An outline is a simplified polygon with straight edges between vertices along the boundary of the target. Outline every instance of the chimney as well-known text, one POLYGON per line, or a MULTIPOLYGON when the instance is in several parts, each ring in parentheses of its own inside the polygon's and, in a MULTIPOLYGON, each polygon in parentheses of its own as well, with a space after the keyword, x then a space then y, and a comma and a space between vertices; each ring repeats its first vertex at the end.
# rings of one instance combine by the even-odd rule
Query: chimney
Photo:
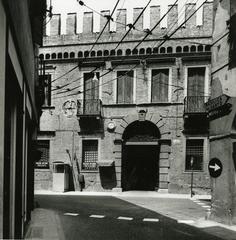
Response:
MULTIPOLYGON (((160 19, 160 6, 151 6, 150 9, 150 29, 152 29, 157 23, 160 19)), ((154 32, 158 32, 160 29, 160 24, 152 31, 154 32)))
MULTIPOLYGON (((100 24, 100 33, 107 22, 107 18, 106 17, 102 17, 101 15, 100 24)), ((103 16, 110 15, 110 11, 108 10, 103 10, 105 11, 101 11, 101 13, 103 16)), ((105 32, 109 32, 110 30, 110 20, 106 27, 104 31, 105 32)))
POLYGON ((76 13, 69 13, 67 14, 66 25, 66 34, 71 35, 77 34, 76 33, 76 13))
POLYGON ((84 12, 83 23, 83 33, 92 33, 93 31, 93 12, 84 12))
MULTIPOLYGON (((133 17, 133 22, 135 22, 141 12, 142 12, 143 8, 134 8, 133 17)), ((142 14, 139 19, 135 25, 135 29, 136 28, 140 30, 143 30, 143 14, 142 14)))
POLYGON ((173 6, 174 5, 169 5, 168 8, 169 10, 172 7, 172 8, 168 14, 167 19, 167 30, 168 28, 173 30, 170 31, 174 31, 178 26, 178 6, 176 5, 173 6))
MULTIPOLYGON (((188 3, 187 5, 186 3, 185 18, 186 19, 192 15, 196 9, 196 4, 188 3)), ((196 14, 194 14, 186 23, 186 28, 188 29, 196 26, 196 14)))
POLYGON ((53 14, 50 22, 50 35, 52 36, 56 35, 60 35, 61 31, 61 15, 59 14, 53 14))
POLYGON ((126 16, 127 18, 126 13, 127 15, 126 10, 127 9, 118 9, 117 12, 117 20, 115 20, 119 23, 116 23, 116 32, 122 32, 126 31, 126 16))

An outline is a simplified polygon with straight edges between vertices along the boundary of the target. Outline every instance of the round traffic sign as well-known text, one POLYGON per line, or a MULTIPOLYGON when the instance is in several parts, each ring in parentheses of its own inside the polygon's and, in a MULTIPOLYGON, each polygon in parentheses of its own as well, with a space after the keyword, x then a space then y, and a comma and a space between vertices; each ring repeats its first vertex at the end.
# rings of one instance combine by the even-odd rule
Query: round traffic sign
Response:
POLYGON ((222 164, 220 160, 216 158, 212 158, 209 162, 208 167, 209 172, 211 177, 216 178, 220 176, 222 172, 223 168, 222 164))

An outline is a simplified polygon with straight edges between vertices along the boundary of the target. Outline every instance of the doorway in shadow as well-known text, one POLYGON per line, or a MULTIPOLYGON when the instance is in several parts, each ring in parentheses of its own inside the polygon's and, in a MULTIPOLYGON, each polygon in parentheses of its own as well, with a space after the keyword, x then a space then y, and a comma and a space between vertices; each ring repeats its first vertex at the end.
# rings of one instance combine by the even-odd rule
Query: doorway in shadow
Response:
POLYGON ((160 134, 159 130, 156 125, 149 121, 135 121, 128 126, 125 130, 123 135, 122 160, 122 187, 124 191, 133 190, 152 191, 158 189, 159 183, 159 146, 158 141, 160 138, 160 134))

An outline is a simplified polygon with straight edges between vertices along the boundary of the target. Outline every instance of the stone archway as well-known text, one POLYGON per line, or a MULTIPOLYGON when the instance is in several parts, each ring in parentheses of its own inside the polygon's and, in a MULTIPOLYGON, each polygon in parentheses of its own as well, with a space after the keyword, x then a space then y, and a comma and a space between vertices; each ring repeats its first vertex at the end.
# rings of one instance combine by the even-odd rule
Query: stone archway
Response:
POLYGON ((122 171, 121 182, 123 191, 132 190, 147 190, 151 191, 156 190, 159 186, 159 157, 160 147, 158 141, 160 138, 160 132, 156 125, 149 121, 134 121, 126 127, 122 136, 123 141, 122 148, 122 171))

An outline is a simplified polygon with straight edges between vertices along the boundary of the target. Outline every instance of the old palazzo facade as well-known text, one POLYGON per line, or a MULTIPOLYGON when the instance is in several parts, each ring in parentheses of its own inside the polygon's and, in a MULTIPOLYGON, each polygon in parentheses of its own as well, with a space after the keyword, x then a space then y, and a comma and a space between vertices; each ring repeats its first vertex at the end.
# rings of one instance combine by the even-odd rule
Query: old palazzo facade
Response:
MULTIPOLYGON (((137 48, 134 48, 145 35, 143 28, 143 17, 135 25, 136 30, 132 30, 120 45, 116 47, 126 30, 126 9, 119 9, 117 13, 117 21, 124 24, 117 24, 116 32, 110 32, 109 24, 96 45, 90 50, 99 33, 93 33, 93 12, 85 12, 83 19, 83 33, 76 33, 76 22, 77 17, 75 13, 68 13, 66 21, 66 34, 61 35, 61 21, 60 14, 54 14, 50 22, 49 33, 44 38, 44 45, 40 50, 40 54, 42 74, 47 75, 45 102, 40 122, 40 131, 38 135, 38 148, 42 153, 40 161, 36 163, 35 174, 35 189, 53 189, 53 163, 60 161, 67 163, 71 166, 71 174, 70 189, 78 189, 79 181, 84 180, 84 184, 80 184, 84 191, 112 191, 145 190, 185 193, 190 192, 191 171, 193 171, 193 185, 195 193, 205 193, 210 191, 210 181, 207 167, 209 159, 208 119, 204 104, 208 99, 210 92, 212 16, 212 2, 204 3, 202 25, 196 25, 196 14, 173 36, 158 48, 164 37, 172 32, 177 28, 178 10, 176 5, 172 8, 167 17, 167 28, 157 27, 149 37, 137 48)), ((156 24, 160 18, 160 6, 150 6, 150 28, 156 24)), ((186 4, 185 9, 186 19, 197 7, 193 4, 186 4)), ((138 16, 142 9, 134 8, 134 20, 138 16)), ((100 30, 104 25, 107 19, 101 17, 100 30)), ((106 10, 102 14, 110 14, 106 10)))

